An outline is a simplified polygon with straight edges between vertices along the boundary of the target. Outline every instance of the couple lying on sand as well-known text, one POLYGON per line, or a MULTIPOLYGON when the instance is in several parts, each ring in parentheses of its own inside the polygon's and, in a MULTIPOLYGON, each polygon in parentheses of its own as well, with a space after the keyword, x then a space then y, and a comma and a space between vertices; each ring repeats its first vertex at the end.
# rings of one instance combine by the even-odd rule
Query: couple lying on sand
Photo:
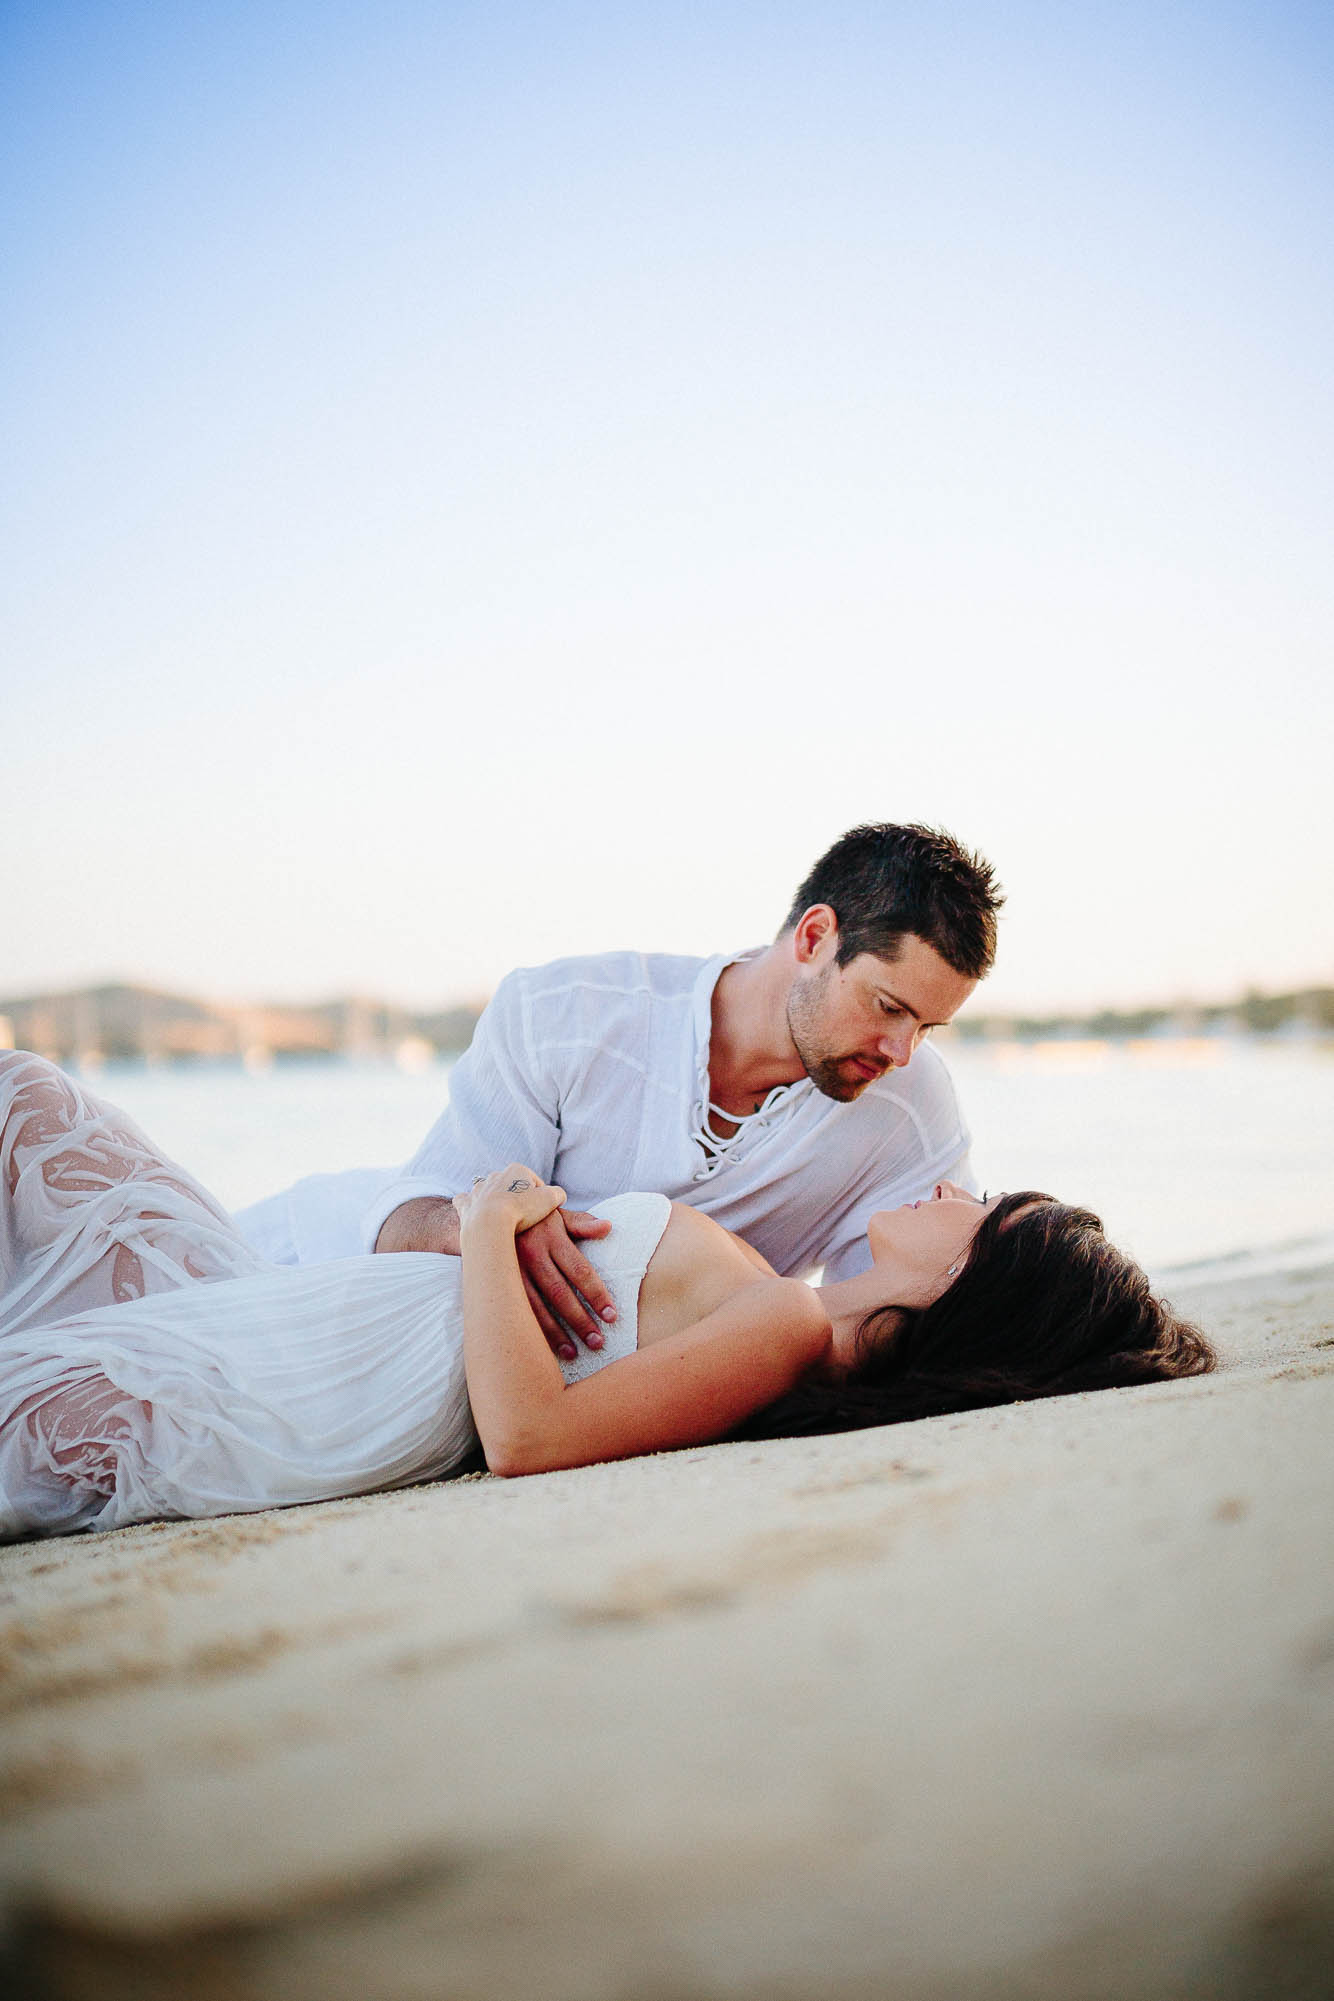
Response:
POLYGON ((980 1199, 968 1188, 967 1141, 945 1065, 922 1038, 953 1016, 992 964, 998 896, 989 867, 944 835, 909 826, 854 828, 814 866, 774 944, 756 953, 707 961, 620 954, 515 974, 503 983, 451 1077, 450 1105, 404 1176, 318 1176, 234 1219, 128 1121, 38 1056, 0 1055, 0 1532, 13 1536, 326 1499, 444 1475, 481 1450, 494 1473, 524 1474, 718 1439, 855 1428, 962 1408, 1199 1373, 1214 1366, 1205 1338, 1177 1319, 1089 1213, 1030 1190, 980 1199), (822 1263, 818 1288, 794 1275, 822 1263))

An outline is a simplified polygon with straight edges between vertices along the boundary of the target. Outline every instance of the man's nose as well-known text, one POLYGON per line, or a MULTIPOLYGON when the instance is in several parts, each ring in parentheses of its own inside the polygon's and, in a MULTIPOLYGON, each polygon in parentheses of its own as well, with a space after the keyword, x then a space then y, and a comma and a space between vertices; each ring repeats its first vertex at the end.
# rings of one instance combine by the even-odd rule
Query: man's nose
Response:
POLYGON ((915 1049, 919 1033, 918 1024, 909 1021, 887 1030, 881 1037, 879 1046, 889 1061, 896 1067, 904 1067, 909 1061, 915 1049))

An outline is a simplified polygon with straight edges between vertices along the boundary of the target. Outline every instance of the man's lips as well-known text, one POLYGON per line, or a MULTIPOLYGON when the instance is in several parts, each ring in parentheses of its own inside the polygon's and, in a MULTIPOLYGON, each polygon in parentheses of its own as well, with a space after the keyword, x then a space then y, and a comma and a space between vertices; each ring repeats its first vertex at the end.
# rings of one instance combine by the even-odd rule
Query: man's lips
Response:
POLYGON ((889 1065, 873 1063, 866 1059, 851 1057, 850 1061, 854 1069, 867 1081, 871 1081, 883 1075, 889 1065))

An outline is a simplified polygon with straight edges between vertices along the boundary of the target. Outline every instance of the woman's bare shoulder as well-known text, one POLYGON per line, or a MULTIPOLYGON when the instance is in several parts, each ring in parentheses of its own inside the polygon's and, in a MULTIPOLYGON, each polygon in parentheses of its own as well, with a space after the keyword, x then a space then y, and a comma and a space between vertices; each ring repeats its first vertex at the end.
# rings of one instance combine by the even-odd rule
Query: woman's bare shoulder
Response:
POLYGON ((640 1295, 640 1346, 648 1345, 706 1317, 731 1295, 757 1282, 775 1277, 770 1266, 743 1242, 707 1216, 686 1205, 673 1203, 667 1225, 649 1264, 640 1295))

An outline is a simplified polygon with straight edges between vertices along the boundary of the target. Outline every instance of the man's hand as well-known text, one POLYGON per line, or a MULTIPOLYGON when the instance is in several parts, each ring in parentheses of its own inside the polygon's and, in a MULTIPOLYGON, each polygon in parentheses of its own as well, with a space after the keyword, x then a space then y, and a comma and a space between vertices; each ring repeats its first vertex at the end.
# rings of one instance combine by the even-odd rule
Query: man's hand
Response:
POLYGON ((602 1322, 613 1322, 617 1316, 609 1291, 597 1271, 578 1248, 577 1240, 604 1237, 612 1227, 607 1219, 560 1208, 516 1237, 516 1248, 530 1305, 553 1351, 563 1360, 575 1360, 577 1350, 571 1334, 577 1334, 592 1351, 603 1347, 602 1322))
MULTIPOLYGON (((528 1299, 551 1348, 561 1359, 573 1359, 577 1353, 572 1335, 577 1335, 594 1351, 603 1346, 602 1323, 616 1320, 616 1312, 606 1285, 578 1247, 578 1241, 604 1237, 612 1227, 606 1219, 562 1208, 516 1238, 516 1247, 528 1299)), ((417 1251, 459 1255, 459 1222, 452 1202, 443 1198, 416 1198, 393 1211, 382 1226, 374 1248, 377 1253, 417 1251)))

